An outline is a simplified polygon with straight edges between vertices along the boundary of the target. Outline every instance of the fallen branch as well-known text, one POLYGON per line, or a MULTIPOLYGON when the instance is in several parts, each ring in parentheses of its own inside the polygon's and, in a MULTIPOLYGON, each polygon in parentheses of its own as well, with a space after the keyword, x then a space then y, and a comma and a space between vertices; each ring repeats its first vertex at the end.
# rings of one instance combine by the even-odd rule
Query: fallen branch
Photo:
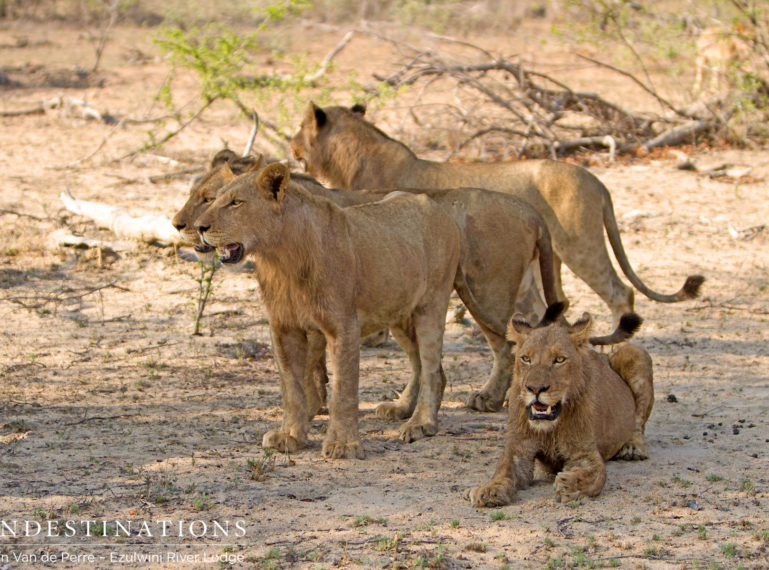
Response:
POLYGON ((99 226, 110 230, 118 236, 150 243, 159 243, 164 245, 177 244, 182 241, 181 235, 173 226, 169 218, 162 215, 147 215, 136 217, 132 216, 124 209, 96 202, 91 202, 75 199, 68 190, 61 193, 60 197, 66 209, 74 213, 90 218, 99 226))
POLYGON ((712 128, 713 124, 709 121, 695 120, 688 123, 674 127, 647 141, 641 145, 641 148, 646 151, 656 147, 678 145, 685 141, 690 142, 693 137, 712 128))

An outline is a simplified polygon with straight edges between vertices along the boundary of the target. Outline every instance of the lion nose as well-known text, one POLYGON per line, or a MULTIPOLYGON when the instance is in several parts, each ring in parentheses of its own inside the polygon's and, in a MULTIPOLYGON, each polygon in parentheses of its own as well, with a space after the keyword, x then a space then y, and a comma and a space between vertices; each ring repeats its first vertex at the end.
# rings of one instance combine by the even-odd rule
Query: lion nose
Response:
POLYGON ((178 231, 182 231, 186 226, 186 224, 182 223, 173 223, 173 225, 177 230, 178 231))
POLYGON ((197 224, 196 229, 199 233, 204 233, 208 230, 210 229, 210 225, 198 225, 197 224))
POLYGON ((526 388, 530 392, 537 396, 542 393, 548 390, 549 389, 549 385, 531 385, 527 384, 526 388))

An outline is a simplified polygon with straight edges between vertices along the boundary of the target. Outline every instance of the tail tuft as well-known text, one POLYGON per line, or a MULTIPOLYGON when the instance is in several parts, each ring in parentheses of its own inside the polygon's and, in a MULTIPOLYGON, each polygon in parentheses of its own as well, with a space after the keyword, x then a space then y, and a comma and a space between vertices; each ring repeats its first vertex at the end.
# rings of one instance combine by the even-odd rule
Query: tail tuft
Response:
POLYGON ((558 301, 548 306, 544 315, 535 328, 545 327, 555 322, 564 312, 568 306, 568 302, 558 301))
POLYGON ((644 320, 636 312, 629 312, 623 314, 620 319, 618 329, 627 334, 629 338, 637 332, 644 320))
POLYGON ((625 341, 631 338, 637 331, 644 320, 639 315, 633 312, 627 312, 622 315, 616 329, 609 335, 594 337, 590 337, 589 342, 594 346, 603 346, 617 344, 625 341))
POLYGON ((682 289, 682 292, 685 299, 693 299, 699 296, 701 286, 705 280, 704 276, 700 275, 692 275, 687 277, 686 281, 682 289))

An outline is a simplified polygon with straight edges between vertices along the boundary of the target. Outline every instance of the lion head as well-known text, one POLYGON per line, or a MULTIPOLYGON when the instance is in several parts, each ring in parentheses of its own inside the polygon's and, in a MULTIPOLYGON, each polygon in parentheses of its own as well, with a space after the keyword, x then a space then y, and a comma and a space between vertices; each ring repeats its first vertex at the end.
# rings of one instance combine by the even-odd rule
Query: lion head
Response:
POLYGON ((172 220, 173 225, 181 233, 185 240, 195 244, 194 249, 200 254, 212 253, 213 248, 201 242, 194 225, 195 220, 207 209, 215 199, 219 191, 239 174, 262 168, 265 162, 263 156, 240 156, 228 149, 224 149, 216 154, 212 160, 209 170, 204 174, 193 184, 187 201, 172 220))
POLYGON ((288 166, 278 163, 272 163, 260 171, 247 173, 234 179, 232 183, 221 189, 217 197, 195 222, 195 228, 201 237, 202 243, 218 250, 222 262, 234 264, 240 261, 247 255, 253 253, 269 253, 269 248, 279 240, 282 222, 281 209, 290 177, 288 166))
POLYGON ((537 327, 530 325, 518 314, 512 319, 508 328, 508 339, 516 343, 514 374, 510 400, 511 408, 515 401, 524 407, 529 427, 542 433, 552 431, 558 424, 563 415, 572 405, 576 406, 585 387, 585 379, 583 375, 583 357, 590 349, 591 316, 586 312, 574 325, 569 325, 560 315, 563 309, 562 304, 554 304, 537 327))
MULTIPOLYGON (((348 187, 344 182, 353 174, 347 170, 355 170, 357 161, 366 154, 366 149, 376 149, 380 140, 395 141, 363 118, 367 109, 361 104, 356 104, 349 108, 338 106, 322 108, 310 102, 305 113, 299 130, 290 142, 291 152, 295 159, 304 163, 308 174, 315 178, 324 180, 333 186, 348 187), (351 146, 359 151, 355 157, 347 151, 351 146)), ((406 149, 404 145, 396 143, 406 149)))

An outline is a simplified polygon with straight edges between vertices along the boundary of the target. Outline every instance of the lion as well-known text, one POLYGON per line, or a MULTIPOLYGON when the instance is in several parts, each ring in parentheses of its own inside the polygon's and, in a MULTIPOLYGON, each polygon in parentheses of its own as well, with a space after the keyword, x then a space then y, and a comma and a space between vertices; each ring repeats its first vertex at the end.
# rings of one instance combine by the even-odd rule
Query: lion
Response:
POLYGON ((322 455, 334 458, 364 458, 358 430, 359 338, 387 326, 410 358, 414 376, 420 378, 414 413, 400 429, 400 438, 408 442, 437 433, 437 414, 445 384, 441 361, 445 316, 458 269, 460 242, 459 229, 446 212, 426 196, 394 193, 377 202, 344 208, 327 199, 307 192, 294 182, 285 164, 273 163, 258 172, 246 173, 221 189, 216 199, 194 223, 203 242, 217 249, 223 263, 237 263, 246 256, 252 256, 270 323, 274 350, 279 369, 284 411, 282 428, 265 433, 262 446, 291 452, 306 446, 310 413, 305 396, 307 368, 312 365, 308 337, 321 332, 331 357, 332 382, 328 427, 322 446, 322 455))
POLYGON ((608 358, 592 350, 588 342, 592 320, 588 313, 571 326, 557 318, 563 308, 560 303, 550 307, 539 326, 533 328, 518 314, 507 327, 510 338, 516 343, 515 368, 509 401, 509 409, 504 451, 491 480, 469 492, 471 503, 477 507, 491 507, 509 504, 515 499, 517 490, 527 487, 533 480, 535 461, 548 472, 555 474, 554 487, 556 502, 568 502, 586 496, 594 497, 600 493, 606 480, 605 461, 614 458, 638 460, 647 458, 644 430, 654 401, 652 361, 648 353, 639 346, 624 344, 608 358))
MULTIPOLYGON (((221 189, 240 175, 249 172, 257 171, 265 166, 266 161, 262 154, 254 156, 248 154, 241 156, 229 149, 223 149, 215 154, 207 171, 196 180, 191 187, 187 201, 171 220, 173 224, 187 242, 192 243, 198 260, 213 261, 215 254, 214 248, 202 242, 194 226, 195 221, 213 202, 221 189)), ((324 355, 325 344, 321 335, 312 335, 309 341, 314 353, 318 354, 317 362, 308 373, 305 392, 308 402, 309 420, 325 407, 327 395, 326 390, 328 379, 324 355)))
POLYGON ((717 91, 722 83, 729 81, 730 72, 745 67, 750 67, 749 62, 751 55, 751 39, 745 26, 738 21, 731 30, 723 26, 714 26, 703 29, 698 36, 696 42, 696 73, 693 91, 698 94, 703 89, 703 77, 706 71, 710 74, 710 87, 711 91, 717 91))
POLYGON ((601 297, 611 309, 615 325, 623 314, 633 310, 634 291, 624 284, 612 266, 604 241, 604 229, 621 268, 635 288, 651 299, 669 304, 696 297, 705 278, 699 275, 689 276, 679 292, 666 295, 653 291, 640 280, 629 263, 621 241, 609 192, 597 178, 584 168, 553 160, 530 160, 518 162, 478 163, 440 163, 420 159, 404 144, 391 138, 364 119, 365 107, 357 104, 350 109, 335 106, 323 109, 310 102, 297 135, 291 139, 291 149, 296 160, 304 161, 308 174, 333 186, 351 190, 370 188, 432 188, 477 187, 511 194, 531 205, 544 219, 550 232, 554 253, 554 278, 559 300, 565 300, 560 277, 561 262, 565 263, 601 297))

